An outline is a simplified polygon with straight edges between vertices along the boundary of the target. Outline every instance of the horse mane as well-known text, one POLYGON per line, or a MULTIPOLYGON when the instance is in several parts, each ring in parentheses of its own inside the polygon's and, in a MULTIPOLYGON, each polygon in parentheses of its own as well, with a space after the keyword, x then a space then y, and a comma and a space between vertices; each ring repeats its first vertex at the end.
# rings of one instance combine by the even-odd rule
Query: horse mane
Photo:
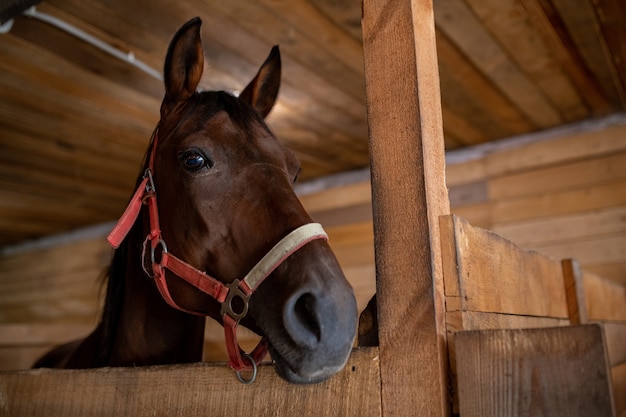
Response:
MULTIPOLYGON (((98 326, 98 330, 99 344, 100 348, 95 358, 96 362, 95 366, 107 366, 113 350, 116 334, 121 314, 121 308, 125 295, 125 286, 130 244, 136 244, 137 238, 141 231, 141 221, 136 221, 127 235, 118 248, 114 250, 111 262, 103 277, 103 285, 106 284, 106 292, 102 314, 98 326)), ((142 181, 144 173, 147 167, 150 153, 158 127, 158 125, 152 134, 148 149, 143 159, 142 168, 137 178, 134 189, 136 189, 142 181)))

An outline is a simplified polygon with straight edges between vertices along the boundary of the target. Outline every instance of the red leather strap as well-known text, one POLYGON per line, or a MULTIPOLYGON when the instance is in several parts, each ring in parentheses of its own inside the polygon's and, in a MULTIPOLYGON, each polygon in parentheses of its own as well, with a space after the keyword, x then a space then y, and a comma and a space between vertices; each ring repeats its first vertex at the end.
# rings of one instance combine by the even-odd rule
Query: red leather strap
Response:
POLYGON ((219 281, 205 273, 200 271, 187 263, 168 253, 164 253, 162 257, 160 265, 169 270, 201 291, 211 296, 219 302, 221 303, 225 300, 229 290, 226 286, 219 281))
POLYGON ((225 333, 226 346, 229 357, 228 365, 236 371, 251 369, 254 366, 250 363, 250 359, 244 356, 248 356, 252 358, 256 364, 260 363, 268 353, 268 344, 266 339, 264 336, 261 340, 250 354, 242 355, 243 350, 239 345, 237 341, 236 329, 238 323, 234 319, 227 315, 223 315, 223 325, 225 333))
POLYGON ((146 176, 143 180, 132 197, 129 204, 113 229, 106 239, 113 248, 117 249, 123 241, 135 222, 140 212, 148 178, 146 176))

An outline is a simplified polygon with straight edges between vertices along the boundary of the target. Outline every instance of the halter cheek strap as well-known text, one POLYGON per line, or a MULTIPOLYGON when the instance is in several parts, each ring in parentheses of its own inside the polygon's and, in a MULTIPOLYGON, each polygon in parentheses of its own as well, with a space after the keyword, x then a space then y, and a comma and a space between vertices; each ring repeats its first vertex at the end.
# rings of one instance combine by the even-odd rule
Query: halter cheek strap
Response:
POLYGON ((137 219, 143 204, 148 204, 151 231, 144 240, 142 255, 142 266, 147 274, 153 278, 163 299, 172 307, 190 314, 205 316, 203 314, 188 310, 178 305, 170 294, 165 276, 166 269, 215 299, 220 303, 230 367, 238 371, 246 369, 256 369, 256 365, 266 356, 268 349, 268 342, 264 337, 250 354, 244 353, 237 342, 236 329, 238 324, 247 314, 250 297, 263 281, 286 259, 309 242, 319 239, 329 239, 321 225, 317 223, 309 223, 295 229, 277 243, 246 275, 242 280, 235 280, 231 283, 225 284, 170 254, 161 234, 156 196, 156 189, 152 176, 153 164, 157 138, 155 133, 149 165, 143 179, 123 214, 107 238, 110 244, 115 248, 119 247, 137 219), (151 274, 145 268, 148 249, 150 253, 151 274))

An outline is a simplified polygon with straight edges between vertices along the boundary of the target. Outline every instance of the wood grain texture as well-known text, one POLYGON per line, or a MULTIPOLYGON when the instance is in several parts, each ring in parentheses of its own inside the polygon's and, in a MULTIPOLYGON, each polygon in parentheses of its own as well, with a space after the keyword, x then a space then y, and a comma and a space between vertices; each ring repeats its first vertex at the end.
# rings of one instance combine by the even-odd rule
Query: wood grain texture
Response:
POLYGON ((601 328, 596 325, 582 325, 553 328, 479 331, 458 332, 455 337, 461 416, 466 417, 481 416, 479 417, 536 416, 613 416, 610 382, 610 373, 606 361, 601 328))
MULTIPOLYGON (((152 130, 158 119, 158 108, 163 92, 162 82, 49 25, 30 18, 17 16, 11 31, 0 39, 0 154, 2 161, 0 209, 0 244, 10 244, 111 220, 123 210, 152 130)), ((279 140, 289 146, 301 160, 303 181, 369 165, 363 56, 360 28, 361 7, 359 1, 303 0, 284 1, 268 0, 190 0, 185 2, 126 0, 51 0, 37 4, 38 10, 60 19, 132 55, 160 72, 169 40, 177 28, 192 16, 200 16, 204 22, 202 32, 206 62, 202 89, 240 90, 249 81, 273 44, 280 44, 283 61, 283 80, 279 100, 268 121, 279 140)), ((437 0, 435 16, 446 149, 453 149, 498 140, 552 126, 625 110, 626 46, 623 26, 626 4, 618 0, 581 0, 580 7, 563 0, 437 0)), ((560 152, 548 152, 545 159, 560 152)))
POLYGON ((568 314, 562 270, 560 262, 534 251, 525 250, 492 232, 471 226, 468 222, 456 216, 441 217, 446 303, 449 312, 453 306, 465 311, 477 311, 561 318, 567 318, 568 314))
POLYGON ((462 331, 471 330, 510 329, 539 328, 566 326, 570 324, 569 320, 556 318, 490 313, 467 311, 446 311, 446 324, 448 339, 448 352, 450 367, 451 388, 453 404, 453 412, 459 414, 459 404, 457 374, 457 359, 455 341, 455 334, 462 331))
POLYGON ((573 259, 564 259, 562 262, 566 299, 570 324, 584 324, 589 322, 585 293, 583 283, 583 273, 578 262, 573 259))
POLYGON ((438 216, 450 213, 445 184, 443 138, 432 3, 427 0, 405 1, 388 1, 382 0, 363 3, 363 35, 367 100, 370 136, 371 171, 372 179, 381 365, 381 390, 384 414, 391 416, 407 415, 442 416, 448 413, 448 406, 443 295, 438 216))
POLYGON ((602 322, 606 340, 608 356, 610 365, 614 367, 623 363, 626 363, 626 323, 602 322))
POLYGON ((613 390, 613 394, 615 401, 615 406, 616 416, 620 417, 624 417, 626 414, 626 363, 623 363, 617 366, 616 366, 611 369, 611 375, 613 390))
POLYGON ((332 415, 359 416, 381 416, 380 406, 378 352, 375 347, 354 351, 345 369, 326 382, 307 386, 289 384, 276 375, 272 366, 260 366, 257 380, 252 385, 242 385, 231 370, 223 364, 200 364, 131 368, 104 368, 92 370, 46 370, 0 373, 0 390, 3 396, 0 413, 17 417, 21 416, 44 415, 52 417, 73 415, 88 416, 110 415, 139 417, 163 415, 174 416, 249 416, 252 412, 259 416, 294 415, 309 416, 332 415))
POLYGON ((582 280, 585 293, 586 306, 590 320, 598 320, 626 322, 626 286, 613 282, 609 281, 590 273, 583 273, 583 278, 582 280))

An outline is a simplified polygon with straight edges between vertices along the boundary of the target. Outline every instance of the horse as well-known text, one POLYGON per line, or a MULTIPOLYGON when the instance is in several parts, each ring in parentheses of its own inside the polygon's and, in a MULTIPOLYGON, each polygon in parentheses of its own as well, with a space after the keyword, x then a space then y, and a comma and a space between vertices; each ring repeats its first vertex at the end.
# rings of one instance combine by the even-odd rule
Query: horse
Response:
POLYGON ((108 239, 116 248, 107 275, 106 294, 101 318, 94 331, 83 339, 53 349, 36 362, 35 367, 86 368, 109 366, 137 366, 197 362, 202 360, 205 316, 224 324, 230 366, 237 370, 254 369, 269 351, 277 374, 290 383, 317 383, 330 377, 345 366, 356 334, 357 308, 353 291, 327 241, 326 233, 306 212, 292 189, 301 167, 296 156, 276 139, 264 120, 276 101, 280 83, 282 62, 276 45, 251 81, 238 96, 224 91, 196 91, 203 71, 204 58, 200 34, 201 20, 196 17, 179 28, 170 42, 164 64, 165 93, 158 122, 145 155, 134 196, 108 239), (243 352, 236 341, 236 325, 241 324, 263 337, 251 354, 243 352))

